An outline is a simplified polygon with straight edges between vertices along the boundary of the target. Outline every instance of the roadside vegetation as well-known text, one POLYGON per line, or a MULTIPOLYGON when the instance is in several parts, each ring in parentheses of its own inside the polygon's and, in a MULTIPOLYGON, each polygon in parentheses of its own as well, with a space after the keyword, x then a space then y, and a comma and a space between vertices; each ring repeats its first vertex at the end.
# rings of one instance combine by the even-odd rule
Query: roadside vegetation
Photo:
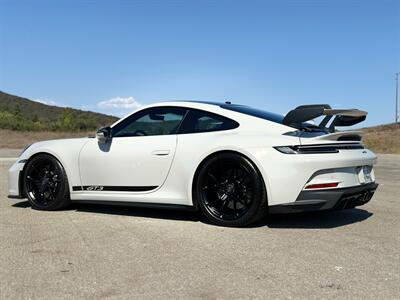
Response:
POLYGON ((20 106, 17 105, 13 107, 4 106, 0 107, 0 128, 18 131, 67 131, 72 132, 92 130, 97 127, 97 121, 91 117, 80 118, 72 109, 65 108, 64 110, 56 120, 52 120, 44 118, 39 118, 35 113, 27 116, 22 115, 20 106))
POLYGON ((106 115, 92 112, 69 108, 60 107, 43 104, 31 100, 0 92, 0 129, 6 129, 16 131, 38 131, 61 132, 84 132, 91 131, 103 126, 109 125, 116 121, 116 117, 106 115))

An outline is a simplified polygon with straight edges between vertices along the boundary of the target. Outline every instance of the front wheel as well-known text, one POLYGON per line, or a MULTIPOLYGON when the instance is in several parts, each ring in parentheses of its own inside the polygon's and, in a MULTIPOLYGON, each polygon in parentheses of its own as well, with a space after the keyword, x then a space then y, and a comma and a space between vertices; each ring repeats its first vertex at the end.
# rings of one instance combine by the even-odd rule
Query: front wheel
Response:
POLYGON ((24 190, 32 208, 40 210, 57 210, 65 207, 70 204, 69 187, 67 177, 64 169, 59 161, 51 155, 45 154, 39 154, 28 161, 24 172, 24 176, 23 180, 24 184, 24 190))
POLYGON ((223 226, 242 227, 255 222, 266 216, 267 212, 267 201, 264 183, 261 176, 253 163, 246 158, 240 155, 232 153, 225 153, 217 155, 206 161, 199 171, 195 188, 195 196, 201 209, 204 214, 212 223, 223 226))

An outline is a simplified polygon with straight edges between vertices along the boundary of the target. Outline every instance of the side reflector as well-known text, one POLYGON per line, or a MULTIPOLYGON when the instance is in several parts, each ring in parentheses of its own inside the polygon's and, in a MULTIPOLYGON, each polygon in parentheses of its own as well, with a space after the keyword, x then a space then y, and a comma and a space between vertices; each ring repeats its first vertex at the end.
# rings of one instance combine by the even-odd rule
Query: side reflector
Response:
POLYGON ((305 189, 313 189, 330 188, 337 187, 339 183, 340 182, 336 182, 334 183, 328 183, 316 184, 312 184, 305 187, 305 189))

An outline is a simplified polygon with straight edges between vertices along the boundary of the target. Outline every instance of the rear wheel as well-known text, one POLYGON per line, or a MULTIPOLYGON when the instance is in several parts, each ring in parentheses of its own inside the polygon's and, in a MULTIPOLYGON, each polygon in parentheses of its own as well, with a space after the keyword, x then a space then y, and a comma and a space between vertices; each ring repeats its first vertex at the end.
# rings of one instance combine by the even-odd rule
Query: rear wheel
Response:
POLYGON ((198 202, 199 206, 206 217, 213 223, 218 225, 235 227, 246 226, 259 220, 265 216, 267 212, 267 202, 265 188, 261 176, 254 165, 246 158, 240 155, 232 153, 223 153, 215 156, 208 160, 201 168, 198 174, 195 189, 195 195, 198 202))
POLYGON ((45 210, 57 210, 65 207, 70 204, 69 187, 65 171, 60 162, 52 156, 47 154, 39 154, 28 161, 27 165, 24 172, 24 176, 23 180, 24 184, 24 190, 31 205, 34 209, 45 210))

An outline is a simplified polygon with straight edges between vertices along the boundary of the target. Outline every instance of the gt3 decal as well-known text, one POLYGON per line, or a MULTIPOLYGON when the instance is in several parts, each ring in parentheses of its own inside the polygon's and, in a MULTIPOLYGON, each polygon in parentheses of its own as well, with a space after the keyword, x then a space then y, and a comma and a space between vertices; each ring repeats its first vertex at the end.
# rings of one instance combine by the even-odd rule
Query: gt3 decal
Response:
POLYGON ((91 192, 110 191, 131 192, 137 192, 150 191, 155 189, 159 186, 105 186, 96 185, 92 186, 73 186, 73 191, 87 191, 91 192))

